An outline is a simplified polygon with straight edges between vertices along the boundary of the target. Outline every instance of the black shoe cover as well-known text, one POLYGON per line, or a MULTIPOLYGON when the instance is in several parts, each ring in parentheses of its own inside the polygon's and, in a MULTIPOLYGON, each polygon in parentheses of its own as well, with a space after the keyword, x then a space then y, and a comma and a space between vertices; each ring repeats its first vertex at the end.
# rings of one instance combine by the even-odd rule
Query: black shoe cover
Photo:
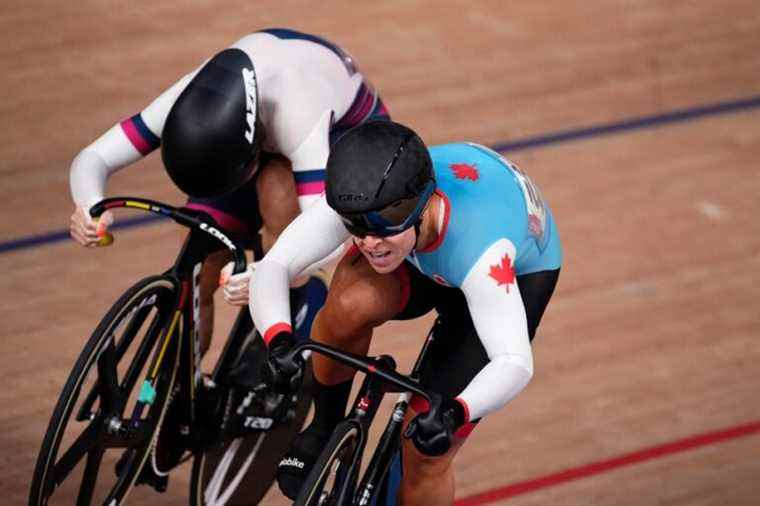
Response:
POLYGON ((296 436, 289 450, 277 466, 277 482, 284 495, 291 499, 295 500, 306 478, 328 440, 331 434, 330 430, 312 425, 296 436))

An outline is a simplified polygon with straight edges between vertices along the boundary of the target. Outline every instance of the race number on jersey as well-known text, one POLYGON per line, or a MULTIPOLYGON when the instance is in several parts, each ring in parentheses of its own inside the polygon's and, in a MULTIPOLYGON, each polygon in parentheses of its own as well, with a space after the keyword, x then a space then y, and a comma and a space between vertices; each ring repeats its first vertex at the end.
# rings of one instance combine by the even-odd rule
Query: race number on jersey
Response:
POLYGON ((529 232, 536 240, 541 250, 545 244, 546 216, 546 206, 542 195, 539 189, 532 181, 515 163, 511 162, 505 158, 499 153, 487 147, 477 144, 478 148, 486 150, 491 153, 513 172, 523 192, 527 208, 529 232))

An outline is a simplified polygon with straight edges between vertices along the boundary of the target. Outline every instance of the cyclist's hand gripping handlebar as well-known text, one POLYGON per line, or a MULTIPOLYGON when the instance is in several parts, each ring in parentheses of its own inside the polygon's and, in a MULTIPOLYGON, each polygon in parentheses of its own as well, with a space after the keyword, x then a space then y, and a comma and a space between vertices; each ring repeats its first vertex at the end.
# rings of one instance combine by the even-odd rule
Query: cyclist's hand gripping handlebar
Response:
POLYGON ((417 415, 408 426, 404 434, 404 438, 411 439, 418 451, 424 455, 437 456, 444 455, 451 447, 453 436, 457 429, 466 422, 464 408, 458 401, 448 398, 442 400, 438 397, 431 402, 429 411, 417 415))
POLYGON ((291 332, 283 331, 274 336, 269 345, 269 354, 264 366, 262 373, 264 380, 274 388, 282 392, 295 392, 302 384, 305 362, 298 348, 294 346, 295 338, 291 332))

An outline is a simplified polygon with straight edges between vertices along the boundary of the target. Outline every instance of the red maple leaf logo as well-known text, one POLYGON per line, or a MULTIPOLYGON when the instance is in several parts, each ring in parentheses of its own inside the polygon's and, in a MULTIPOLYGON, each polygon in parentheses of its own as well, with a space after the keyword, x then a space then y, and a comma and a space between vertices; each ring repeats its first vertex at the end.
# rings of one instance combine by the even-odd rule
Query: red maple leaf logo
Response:
POLYGON ((450 167, 454 174, 457 179, 468 179, 472 181, 478 180, 479 176, 477 169, 474 165, 463 163, 457 164, 451 164, 450 167))
POLYGON ((499 264, 491 265, 489 275, 491 277, 497 282, 497 286, 506 285, 507 292, 509 292, 509 285, 515 283, 515 272, 513 268, 508 254, 505 254, 499 264))

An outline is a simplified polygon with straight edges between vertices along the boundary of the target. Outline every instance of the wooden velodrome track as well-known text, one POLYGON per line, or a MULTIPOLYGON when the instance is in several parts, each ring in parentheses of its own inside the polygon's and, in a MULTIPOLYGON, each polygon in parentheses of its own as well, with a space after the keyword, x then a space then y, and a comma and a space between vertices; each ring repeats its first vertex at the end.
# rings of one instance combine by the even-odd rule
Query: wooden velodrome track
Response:
MULTIPOLYGON (((111 302, 137 278, 164 269, 178 249, 182 234, 167 222, 117 231, 114 247, 87 251, 55 234, 66 229, 72 208, 68 188, 68 166, 76 152, 117 121, 136 113, 180 75, 243 34, 268 26, 285 26, 320 34, 348 49, 377 86, 395 118, 414 126, 429 143, 469 139, 494 146, 555 132, 617 123, 618 128, 576 132, 563 142, 548 140, 504 150, 540 184, 557 217, 566 255, 560 283, 535 342, 536 375, 530 386, 509 406, 481 423, 456 461, 457 493, 463 504, 660 505, 760 505, 760 223, 760 99, 760 12, 756 0, 535 2, 491 1, 286 2, 281 1, 69 2, 6 0, 0 10, 0 97, 0 192, 4 218, 0 227, 0 363, 4 384, 0 392, 0 504, 24 504, 41 438, 60 389, 87 336, 111 302), (724 104, 695 115, 657 116, 714 104, 724 104), (626 121, 652 117, 629 130, 626 121)), ((113 177, 108 193, 137 195, 182 203, 154 156, 113 177)), ((378 333, 372 351, 393 353, 408 368, 430 319, 421 323, 391 324, 378 333)), ((188 493, 186 475, 173 477, 168 493, 160 496, 143 489, 131 494, 132 504, 184 504, 188 493)), ((223 307, 216 326, 222 334, 233 312, 223 307)), ((273 491, 265 504, 284 504, 280 495, 273 491)))

